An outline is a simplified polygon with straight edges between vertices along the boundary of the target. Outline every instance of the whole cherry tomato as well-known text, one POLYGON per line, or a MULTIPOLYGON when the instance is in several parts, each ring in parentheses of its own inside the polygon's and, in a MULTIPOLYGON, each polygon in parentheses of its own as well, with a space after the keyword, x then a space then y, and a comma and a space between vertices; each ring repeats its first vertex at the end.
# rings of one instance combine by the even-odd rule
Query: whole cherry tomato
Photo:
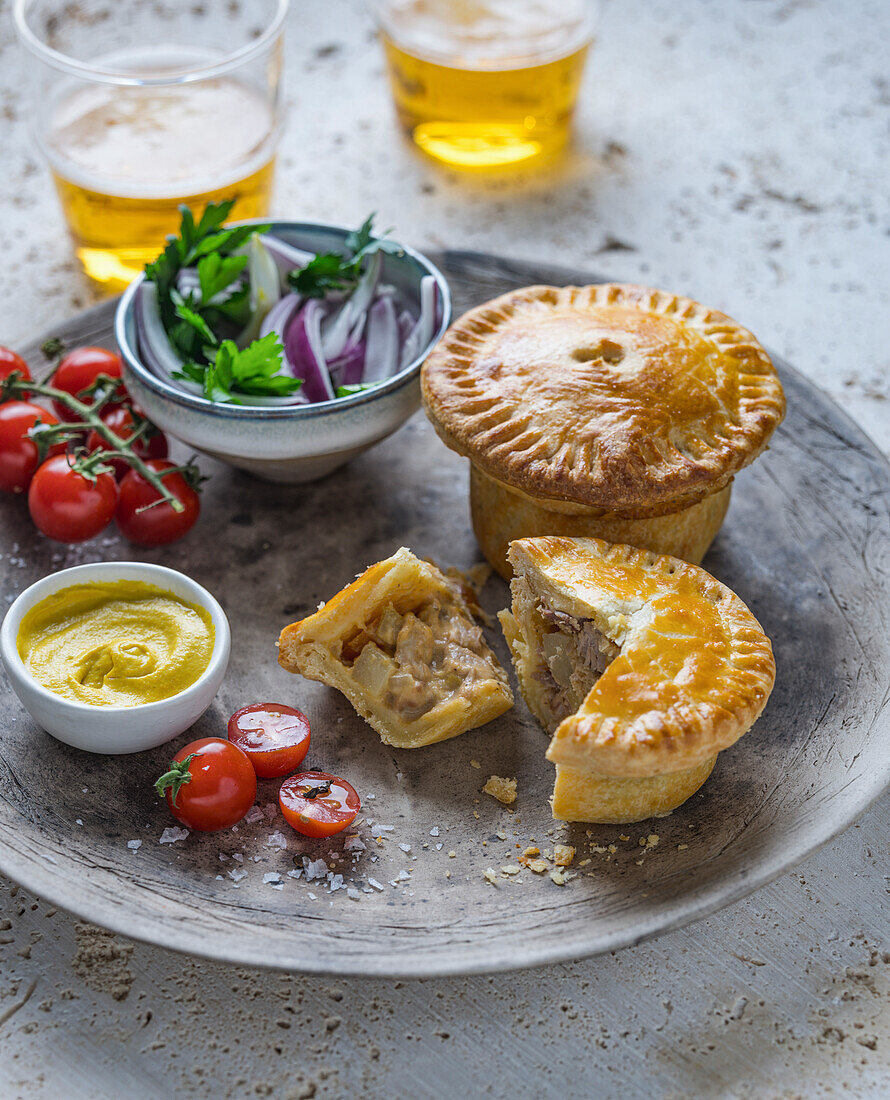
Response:
POLYGON ((277 778, 295 771, 303 761, 310 744, 310 728, 308 720, 302 712, 288 705, 272 703, 256 703, 241 708, 230 717, 228 724, 228 738, 245 752, 260 778, 277 778))
MULTIPOLYGON (((200 509, 200 500, 197 492, 180 472, 169 473, 162 478, 165 486, 184 506, 183 512, 176 512, 168 502, 153 503, 161 499, 156 489, 135 470, 131 469, 121 481, 120 498, 116 512, 116 521, 121 532, 128 540, 143 546, 159 546, 175 541, 187 533, 197 520, 200 509)), ((158 458, 145 463, 151 470, 162 475, 168 470, 177 470, 173 463, 158 458)))
POLYGON ((33 380, 31 373, 25 360, 15 352, 8 348, 0 346, 0 380, 4 379, 10 375, 13 371, 18 371, 26 380, 31 381, 33 380))
MULTIPOLYGON (((27 402, 10 401, 0 404, 0 487, 3 491, 20 493, 27 489, 38 466, 38 447, 28 433, 37 424, 55 425, 59 422, 54 415, 37 405, 27 402)), ((65 449, 63 444, 57 444, 48 451, 50 455, 58 454, 65 449)))
POLYGON ((31 517, 40 531, 50 538, 67 543, 81 542, 97 536, 109 523, 114 515, 118 494, 117 484, 110 473, 100 472, 91 480, 73 468, 67 455, 57 455, 48 459, 38 468, 31 481, 28 494, 28 504, 31 517))
MULTIPOLYGON (((120 405, 114 405, 101 412, 101 418, 105 424, 123 440, 127 440, 147 422, 146 418, 128 407, 120 405)), ((166 435, 151 424, 148 430, 132 447, 135 454, 144 460, 166 458, 168 453, 168 443, 166 435)), ((111 450, 111 445, 94 429, 88 436, 86 450, 91 453, 97 450, 111 450)), ((109 458, 108 463, 114 468, 116 480, 121 481, 131 468, 125 459, 117 458, 109 458)))
MULTIPOLYGON (((120 378, 122 374, 122 365, 120 357, 110 350, 98 347, 83 347, 70 352, 61 359, 50 381, 51 385, 70 394, 88 405, 93 403, 93 397, 78 397, 93 384, 99 375, 107 375, 113 378, 120 378)), ((77 416, 60 401, 54 399, 53 406, 59 417, 66 422, 77 420, 77 416)), ((129 400, 127 392, 121 381, 116 390, 116 398, 121 401, 129 400)))
POLYGON ((354 820, 361 808, 360 799, 354 788, 342 778, 319 771, 297 773, 283 781, 279 794, 279 804, 285 818, 294 829, 306 836, 316 838, 329 837, 343 830, 354 820))
POLYGON ((257 778, 250 760, 237 746, 222 738, 203 738, 190 743, 176 754, 168 771, 155 782, 156 793, 164 796, 173 815, 188 828, 201 831, 213 831, 230 827, 242 819, 254 803, 257 789, 257 778))

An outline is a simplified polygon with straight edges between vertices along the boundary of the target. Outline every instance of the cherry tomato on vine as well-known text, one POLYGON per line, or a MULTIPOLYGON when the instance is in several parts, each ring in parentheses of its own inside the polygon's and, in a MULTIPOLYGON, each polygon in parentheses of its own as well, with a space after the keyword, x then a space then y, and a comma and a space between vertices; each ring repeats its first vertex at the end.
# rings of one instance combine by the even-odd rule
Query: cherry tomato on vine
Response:
POLYGON ((230 827, 241 820, 254 803, 257 789, 257 778, 250 760, 236 745, 222 738, 203 738, 188 744, 175 755, 168 771, 157 780, 154 790, 165 798, 174 817, 191 830, 213 831, 230 827))
MULTIPOLYGON (((49 383, 56 388, 64 391, 88 405, 93 403, 93 397, 78 398, 80 394, 94 383, 99 375, 104 374, 116 379, 122 376, 122 365, 120 357, 115 353, 107 349, 92 346, 76 349, 66 354, 60 361, 49 383)), ((78 419, 74 413, 57 400, 53 400, 53 406, 60 419, 67 422, 78 419)), ((120 401, 127 401, 129 397, 122 381, 116 389, 116 398, 120 401)))
POLYGON ((113 518, 118 496, 117 486, 112 474, 103 472, 97 473, 92 481, 73 467, 67 455, 57 455, 48 459, 38 468, 31 481, 28 494, 28 504, 31 517, 40 531, 50 538, 66 543, 74 543, 87 540, 99 534, 113 518))
MULTIPOLYGON (((56 425, 58 421, 55 416, 39 406, 28 402, 10 401, 0 404, 0 487, 3 491, 20 493, 27 489, 38 466, 38 447, 28 433, 37 424, 56 425)), ((57 444, 48 453, 52 455, 61 453, 65 449, 63 444, 57 444)))
MULTIPOLYGON (((168 502, 153 503, 161 499, 156 489, 135 470, 131 469, 120 484, 120 498, 116 512, 116 521, 121 532, 128 540, 143 546, 159 546, 175 541, 187 533, 198 519, 200 503, 198 494, 182 473, 174 472, 162 477, 163 484, 184 506, 183 512, 176 512, 168 502)), ((163 476, 165 470, 178 470, 173 463, 162 459, 154 459, 145 463, 151 470, 163 476)))
POLYGON ((230 717, 228 724, 228 739, 246 752, 259 778, 277 778, 295 771, 303 761, 310 744, 310 728, 308 719, 302 712, 285 704, 267 703, 256 703, 241 708, 230 717))
MULTIPOLYGON (((128 439, 147 421, 139 413, 126 406, 114 405, 100 413, 103 422, 124 441, 128 439)), ((132 445, 134 453, 144 460, 166 458, 168 453, 168 440, 163 432, 151 424, 149 432, 132 445)), ((111 450, 111 446, 95 429, 89 433, 86 445, 87 451, 91 453, 97 450, 111 450)), ((116 480, 121 481, 131 468, 123 458, 108 458, 108 464, 114 468, 116 480)))
POLYGON ((359 796, 353 787, 342 778, 319 771, 310 771, 296 774, 284 780, 279 793, 279 804, 285 818, 292 827, 303 835, 315 838, 329 837, 343 830, 354 820, 361 808, 359 796))
POLYGON ((4 379, 10 375, 13 371, 18 371, 28 381, 34 380, 26 362, 20 355, 8 348, 0 346, 0 380, 4 379))

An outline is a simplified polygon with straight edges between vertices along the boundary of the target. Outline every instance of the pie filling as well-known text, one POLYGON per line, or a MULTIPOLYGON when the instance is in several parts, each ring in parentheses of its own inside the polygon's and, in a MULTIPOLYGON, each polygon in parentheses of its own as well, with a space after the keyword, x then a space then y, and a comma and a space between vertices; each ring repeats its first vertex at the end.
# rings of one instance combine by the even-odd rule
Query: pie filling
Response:
POLYGON ((403 614, 390 603, 380 614, 344 644, 341 659, 371 701, 398 715, 406 724, 415 721, 455 695, 470 700, 477 685, 484 681, 504 681, 479 627, 468 618, 457 605, 434 599, 403 614))
POLYGON ((542 601, 535 606, 542 630, 535 677, 545 688, 545 703, 555 725, 579 709, 599 677, 620 651, 620 647, 597 628, 594 619, 576 617, 564 612, 552 609, 542 601))

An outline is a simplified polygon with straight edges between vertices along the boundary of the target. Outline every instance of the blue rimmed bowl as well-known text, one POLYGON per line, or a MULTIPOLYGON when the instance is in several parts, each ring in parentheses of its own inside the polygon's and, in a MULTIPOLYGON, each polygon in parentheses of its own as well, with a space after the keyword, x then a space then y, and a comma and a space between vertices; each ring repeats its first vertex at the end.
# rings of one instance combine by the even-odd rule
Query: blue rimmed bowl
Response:
MULTIPOLYGON (((218 403, 179 388, 173 381, 151 372, 139 355, 134 312, 134 298, 145 276, 134 281, 122 295, 115 317, 115 334, 124 365, 124 380, 137 406, 161 429, 197 450, 267 480, 284 483, 301 483, 323 477, 398 429, 420 406, 419 374, 422 363, 448 327, 451 317, 451 294, 444 276, 426 257, 405 245, 399 254, 384 253, 381 280, 395 286, 408 304, 419 310, 421 279, 432 274, 438 286, 442 315, 429 345, 411 363, 383 383, 354 396, 308 405, 269 407, 243 406, 218 403)), ((345 252, 346 228, 313 223, 272 220, 270 232, 295 247, 309 252, 345 252)))

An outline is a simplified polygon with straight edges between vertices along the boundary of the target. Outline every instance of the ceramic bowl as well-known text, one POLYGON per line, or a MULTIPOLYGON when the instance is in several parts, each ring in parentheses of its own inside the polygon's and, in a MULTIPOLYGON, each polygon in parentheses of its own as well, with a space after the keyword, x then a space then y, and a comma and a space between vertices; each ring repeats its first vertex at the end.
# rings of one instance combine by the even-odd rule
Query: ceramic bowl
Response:
POLYGON ((12 603, 0 627, 0 656, 13 690, 36 723, 59 740, 79 749, 101 754, 126 754, 153 748, 176 737, 194 723, 210 705, 224 678, 230 654, 230 629, 224 610, 208 591, 183 573, 158 565, 135 562, 89 563, 56 572, 31 585, 12 603), (208 668, 191 687, 167 699, 131 707, 100 707, 69 700, 46 689, 28 671, 18 653, 17 636, 24 615, 36 604, 60 589, 93 581, 131 580, 157 586, 209 611, 216 636, 208 668))
MULTIPOLYGON (((116 313, 115 334, 123 360, 125 382, 136 404, 162 429, 197 450, 270 481, 293 483, 310 481, 324 476, 397 430, 420 406, 419 372, 423 360, 448 327, 451 317, 451 298, 448 284, 439 270, 421 254, 403 245, 401 255, 383 254, 382 280, 397 287, 407 301, 418 304, 422 276, 432 275, 438 283, 442 316, 430 343, 406 368, 373 389, 345 398, 313 404, 272 408, 214 403, 199 395, 188 393, 150 371, 139 357, 133 310, 134 296, 144 277, 140 276, 123 294, 116 313)), ((343 251, 347 229, 319 224, 279 221, 270 223, 272 233, 296 247, 311 252, 343 251)))

